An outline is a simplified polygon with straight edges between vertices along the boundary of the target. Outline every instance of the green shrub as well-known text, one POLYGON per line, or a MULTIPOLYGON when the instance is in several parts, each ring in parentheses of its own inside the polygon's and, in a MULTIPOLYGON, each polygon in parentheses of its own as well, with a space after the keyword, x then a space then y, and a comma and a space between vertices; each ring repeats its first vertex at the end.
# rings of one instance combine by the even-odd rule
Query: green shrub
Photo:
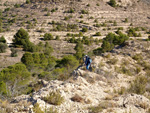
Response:
POLYGON ((46 16, 50 16, 50 12, 47 12, 46 16))
POLYGON ((89 30, 87 28, 83 27, 81 31, 83 32, 87 32, 89 30))
POLYGON ((5 12, 10 11, 10 8, 7 8, 4 10, 5 12))
POLYGON ((83 18, 83 15, 82 15, 78 18, 83 18))
POLYGON ((65 12, 69 13, 74 13, 75 12, 74 9, 71 8, 67 11, 65 12))
POLYGON ((4 36, 1 36, 0 38, 0 42, 5 43, 6 43, 6 38, 5 40, 4 36))
POLYGON ((44 34, 44 40, 53 40, 53 35, 51 33, 48 33, 44 34))
POLYGON ((30 4, 30 0, 26 0, 26 4, 30 4))
POLYGON ((87 4, 87 7, 90 7, 90 4, 87 4))
POLYGON ((14 6, 15 8, 19 8, 20 6, 20 4, 15 4, 14 6))
POLYGON ((66 21, 72 18, 72 15, 68 15, 70 16, 66 16, 65 15, 64 20, 66 20, 66 21))
POLYGON ((55 8, 51 10, 52 13, 57 11, 58 9, 59 8, 55 8))
POLYGON ((44 113, 39 106, 40 105, 36 103, 33 108, 33 111, 36 113, 44 113))
POLYGON ((47 6, 45 9, 44 7, 44 11, 48 11, 48 10, 47 6))
POLYGON ((60 37, 57 35, 55 39, 56 40, 60 40, 60 37))
POLYGON ((117 26, 117 22, 115 20, 113 23, 114 26, 117 26))
POLYGON ((8 47, 6 43, 4 43, 0 42, 0 53, 4 53, 8 47))
POLYGON ((127 23, 128 22, 128 18, 125 18, 124 22, 127 23))
POLYGON ((125 41, 129 39, 130 38, 126 35, 122 33, 119 33, 119 36, 112 33, 108 33, 108 34, 103 40, 102 47, 101 45, 103 52, 107 52, 112 50, 113 49, 115 45, 120 45, 124 44, 125 41))
POLYGON ((0 81, 0 93, 3 95, 7 95, 7 94, 6 83, 5 85, 4 81, 0 81))
POLYGON ((115 104, 112 102, 106 101, 102 101, 98 104, 100 105, 89 107, 90 113, 99 113, 103 111, 105 109, 115 107, 115 104))
POLYGON ((116 7, 116 1, 114 0, 110 0, 108 3, 110 6, 115 7, 116 7))
POLYGON ((81 10, 81 14, 88 14, 88 11, 84 10, 81 10))
POLYGON ((57 66, 60 67, 64 67, 68 69, 72 69, 76 68, 79 64, 78 60, 73 56, 71 55, 67 55, 69 56, 64 56, 58 64, 57 66))
POLYGON ((50 104, 57 105, 61 105, 63 103, 64 99, 59 93, 60 92, 56 92, 52 91, 52 93, 51 91, 47 97, 43 97, 43 100, 50 104))
POLYGON ((137 61, 143 60, 143 58, 141 54, 137 54, 132 57, 132 58, 137 61))
MULTIPOLYGON (((33 53, 32 56, 31 61, 33 57, 33 61, 35 64, 39 64, 40 62, 40 57, 39 53, 33 53)), ((30 55, 29 57, 31 57, 30 55)))
POLYGON ((31 52, 35 51, 35 45, 34 44, 30 42, 29 37, 30 39, 28 32, 26 31, 22 28, 20 28, 16 34, 14 36, 13 42, 15 47, 23 47, 25 51, 31 51, 31 52))
POLYGON ((101 33, 100 32, 96 32, 94 36, 101 36, 101 33))
MULTIPOLYGON (((48 78, 50 74, 51 75, 49 72, 43 72, 39 74, 38 77, 40 79, 44 79, 45 77, 45 80, 47 76, 48 78)), ((51 79, 49 78, 49 80, 53 80, 51 79)))
POLYGON ((75 56, 77 59, 81 59, 83 55, 84 47, 83 49, 83 44, 79 41, 76 45, 74 49, 76 50, 76 52, 75 56))
POLYGON ((32 65, 34 62, 33 58, 31 53, 27 52, 24 54, 23 55, 21 59, 22 63, 24 63, 26 65, 32 65))
POLYGON ((46 42, 45 45, 45 47, 43 51, 45 56, 51 56, 52 51, 53 53, 53 48, 50 46, 48 42, 46 42))
POLYGON ((17 57, 18 55, 17 54, 17 50, 13 48, 11 48, 11 57, 17 57))
POLYGON ((139 33, 139 36, 136 32, 135 28, 130 28, 127 32, 129 37, 139 37, 140 35, 139 33))
MULTIPOLYGON (((13 97, 13 95, 21 93, 20 92, 22 87, 26 86, 27 84, 30 80, 31 75, 29 71, 27 70, 25 65, 20 63, 21 64, 17 64, 10 66, 9 67, 2 70, 1 69, 0 76, 0 82, 4 81, 2 82, 7 83, 7 87, 4 88, 7 90, 7 94, 9 92, 12 92, 8 94, 11 94, 13 97)), ((0 89, 6 85, 4 84, 3 84, 0 89)))

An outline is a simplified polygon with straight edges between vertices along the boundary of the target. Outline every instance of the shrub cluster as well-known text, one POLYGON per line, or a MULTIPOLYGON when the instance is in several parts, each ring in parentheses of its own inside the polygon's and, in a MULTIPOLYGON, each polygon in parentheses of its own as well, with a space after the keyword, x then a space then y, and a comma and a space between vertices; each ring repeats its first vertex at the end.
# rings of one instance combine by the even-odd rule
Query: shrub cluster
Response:
POLYGON ((114 0, 110 0, 108 3, 110 6, 115 7, 116 7, 116 1, 114 0))
POLYGON ((53 35, 51 33, 48 33, 44 34, 44 40, 53 40, 53 35))
POLYGON ((43 97, 43 100, 50 104, 57 105, 61 105, 63 103, 64 99, 59 93, 60 92, 55 92, 53 91, 49 93, 49 96, 45 97, 43 97))
POLYGON ((78 28, 77 24, 72 24, 58 23, 57 21, 57 23, 54 21, 51 22, 53 23, 49 23, 53 25, 53 28, 50 30, 55 31, 70 31, 75 32, 73 31, 78 31, 79 27, 78 28))
POLYGON ((103 42, 101 48, 96 49, 93 51, 96 55, 98 52, 98 54, 102 52, 108 52, 112 50, 115 46, 116 45, 123 45, 125 41, 129 39, 130 38, 126 35, 120 32, 119 35, 116 35, 112 33, 109 33, 103 40, 103 42))
POLYGON ((83 42, 82 44, 79 40, 79 43, 78 41, 74 49, 76 50, 76 51, 75 55, 77 59, 81 59, 83 55, 84 47, 83 46, 83 42))
POLYGON ((27 82, 25 83, 29 82, 31 75, 29 71, 27 70, 25 65, 20 63, 18 64, 17 64, 10 66, 9 67, 2 70, 1 69, 0 76, 0 92, 2 95, 13 96, 13 95, 18 93, 19 95, 19 90, 20 90, 22 89, 20 88, 25 86, 24 82, 27 82))
POLYGON ((90 45, 95 42, 97 44, 101 41, 97 39, 94 40, 93 37, 83 36, 82 40, 81 38, 76 39, 74 36, 72 38, 68 39, 68 42, 71 43, 76 43, 80 42, 86 45, 90 45))
POLYGON ((35 46, 31 41, 30 43, 29 37, 30 39, 28 32, 26 31, 22 28, 20 28, 16 34, 14 36, 13 42, 15 47, 24 47, 22 48, 26 51, 29 51, 34 52, 35 50, 35 46))
POLYGON ((141 94, 145 93, 146 89, 147 79, 145 76, 137 76, 139 77, 135 77, 137 78, 132 82, 130 87, 129 90, 131 93, 141 94))
POLYGON ((67 12, 66 10, 65 13, 74 13, 75 12, 74 9, 70 8, 67 12))
POLYGON ((138 33, 138 34, 135 32, 140 30, 137 28, 130 28, 127 32, 129 37, 141 37, 141 33, 138 33))

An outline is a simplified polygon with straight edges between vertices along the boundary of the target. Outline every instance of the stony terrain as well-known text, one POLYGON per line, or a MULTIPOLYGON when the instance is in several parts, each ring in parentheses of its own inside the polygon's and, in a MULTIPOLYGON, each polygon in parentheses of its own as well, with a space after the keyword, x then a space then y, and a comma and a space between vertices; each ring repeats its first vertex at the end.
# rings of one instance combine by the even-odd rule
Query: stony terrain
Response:
MULTIPOLYGON (((124 47, 117 46, 111 52, 107 52, 99 56, 94 56, 93 61, 93 71, 91 72, 84 69, 80 69, 81 76, 75 77, 71 77, 65 81, 54 80, 50 81, 41 80, 37 81, 43 86, 41 88, 30 95, 22 95, 15 97, 8 102, 0 100, 0 105, 4 106, 0 109, 2 112, 25 113, 33 113, 40 109, 46 113, 50 113, 47 111, 51 108, 59 113, 100 113, 98 112, 107 113, 150 113, 150 80, 149 76, 150 59, 149 61, 150 53, 150 42, 145 40, 147 39, 150 33, 150 17, 149 0, 117 0, 118 7, 114 8, 107 4, 108 0, 81 0, 63 1, 59 0, 55 2, 50 1, 49 3, 39 2, 27 4, 23 3, 26 0, 11 0, 8 2, 1 0, 1 4, 7 3, 5 5, 1 5, 0 8, 4 10, 9 7, 12 8, 8 11, 2 13, 6 17, 3 22, 4 26, 3 27, 6 31, 0 33, 0 36, 5 36, 7 43, 11 48, 13 38, 18 29, 23 28, 29 32, 31 42, 37 44, 44 41, 42 40, 45 33, 52 33, 54 37, 59 36, 61 40, 51 40, 47 42, 54 48, 53 56, 60 58, 67 54, 74 54, 75 52, 74 48, 76 44, 68 43, 65 39, 70 37, 66 37, 67 33, 78 34, 84 27, 89 29, 86 33, 82 33, 86 36, 93 36, 94 39, 102 39, 110 32, 115 33, 118 28, 122 28, 122 32, 126 34, 130 27, 140 27, 142 28, 136 32, 141 33, 141 37, 130 37, 130 39, 124 47), (61 105, 53 105, 43 100, 49 93, 54 91, 57 91, 65 99, 61 105), (58 31, 52 29, 56 27, 52 23, 52 21, 58 22, 64 24, 76 24, 78 28, 73 31, 62 30, 58 31), (145 92, 140 94, 138 89, 143 90, 140 86, 136 84, 138 88, 137 89, 132 87, 138 77, 144 77, 148 80, 145 84, 145 92), (14 23, 8 25, 8 19, 17 19, 14 23), (74 13, 64 13, 71 8, 74 9, 74 13), (94 36, 95 32, 100 32, 102 36, 94 36), (16 4, 22 4, 18 9, 13 6, 16 4), (88 11, 88 14, 82 14, 80 10, 88 11), (101 24, 100 27, 96 27, 95 24, 101 24), (65 20, 65 17, 70 17, 72 18, 65 20), (37 103, 40 107, 36 108, 37 103), (77 97, 77 99, 72 99, 73 97, 77 97), (8 108, 6 112, 4 108, 8 108)), ((18 57, 10 57, 11 52, 9 47, 5 53, 0 53, 0 70, 8 66, 19 62, 24 52, 21 48, 17 48, 18 57)), ((85 52, 86 53, 101 46, 101 42, 98 45, 94 44, 88 46, 84 44, 85 52)))

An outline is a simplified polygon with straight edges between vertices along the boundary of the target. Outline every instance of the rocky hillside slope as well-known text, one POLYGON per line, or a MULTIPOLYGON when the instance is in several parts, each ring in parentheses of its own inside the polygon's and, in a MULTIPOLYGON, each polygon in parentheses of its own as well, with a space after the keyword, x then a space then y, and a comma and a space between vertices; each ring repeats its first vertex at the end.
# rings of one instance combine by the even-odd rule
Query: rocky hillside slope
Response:
MULTIPOLYGON (((55 64, 49 64, 54 66, 53 68, 48 69, 38 65, 34 65, 32 70, 30 66, 28 68, 30 71, 33 79, 28 82, 36 82, 37 86, 30 84, 28 88, 35 87, 29 94, 16 96, 7 100, 2 96, 0 100, 0 113, 68 113, 112 113, 150 113, 150 41, 148 41, 148 37, 150 34, 150 17, 149 0, 116 0, 117 3, 115 7, 110 6, 108 2, 110 0, 43 0, 46 1, 51 1, 45 3, 40 0, 31 0, 31 3, 22 3, 26 0, 11 0, 7 2, 5 0, 1 0, 2 5, 0 7, 4 11, 1 11, 0 37, 4 36, 7 42, 8 47, 5 53, 0 53, 0 69, 4 68, 17 63, 21 61, 22 55, 26 52, 21 48, 17 48, 13 47, 13 41, 14 36, 18 30, 18 29, 23 28, 28 32, 32 43, 37 44, 41 42, 46 46, 46 42, 55 50, 51 55, 57 58, 52 58, 52 60, 57 59, 55 63, 60 61, 59 59, 63 58, 64 55, 74 55, 76 51, 73 49, 77 44, 67 40, 74 38, 79 38, 88 37, 89 45, 84 43, 84 53, 87 53, 101 46, 103 39, 111 32, 116 34, 120 31, 129 36, 129 40, 123 45, 115 47, 112 51, 92 56, 92 65, 93 69, 91 73, 83 68, 79 69, 80 75, 78 76, 72 76, 68 79, 64 81, 56 80, 47 81, 42 79, 38 80, 40 73, 41 77, 47 75, 42 75, 44 71, 48 72, 50 77, 52 70, 55 66, 55 64), (45 41, 43 38, 45 33, 51 33, 55 39, 45 41), (12 47, 17 51, 18 56, 14 57, 10 56, 12 47), (99 44, 97 44, 92 40, 97 40, 99 44), (80 32, 84 36, 78 36, 80 32), (59 37, 57 41, 55 37, 59 37)), ((65 73, 61 73, 63 77, 65 73)))
POLYGON ((35 112, 36 113, 40 112, 49 113, 53 112, 64 113, 103 113, 107 112, 118 113, 149 113, 150 111, 150 99, 149 101, 150 93, 149 65, 149 59, 148 59, 150 55, 148 51, 150 50, 150 43, 138 41, 129 41, 127 46, 120 48, 116 48, 111 52, 106 53, 101 56, 96 56, 93 60, 93 70, 91 73, 83 68, 79 69, 79 71, 82 74, 78 76, 73 76, 65 81, 60 81, 56 80, 50 81, 39 80, 43 87, 35 92, 31 95, 23 95, 13 98, 10 103, 2 102, 2 104, 8 111, 12 111, 16 113, 31 113, 35 112), (48 99, 44 99, 45 96, 48 99), (143 58, 140 56, 142 54, 143 58), (56 100, 56 95, 58 96, 56 100), (146 64, 143 63, 146 62, 146 64))

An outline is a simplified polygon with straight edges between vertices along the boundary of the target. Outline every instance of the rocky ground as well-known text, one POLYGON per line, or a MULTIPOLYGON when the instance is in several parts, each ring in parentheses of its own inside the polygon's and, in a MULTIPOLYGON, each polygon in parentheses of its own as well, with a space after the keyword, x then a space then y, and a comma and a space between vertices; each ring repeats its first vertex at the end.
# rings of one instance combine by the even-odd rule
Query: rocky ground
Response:
MULTIPOLYGON (((83 27, 88 28, 88 32, 83 33, 87 36, 92 36, 95 38, 102 39, 110 32, 115 32, 119 27, 123 28, 122 32, 127 33, 127 30, 131 27, 143 27, 143 26, 147 29, 138 31, 143 36, 139 37, 130 37, 130 39, 124 47, 115 47, 115 49, 110 52, 106 53, 101 56, 95 56, 93 59, 93 71, 91 72, 87 71, 83 69, 80 69, 81 75, 76 78, 72 77, 65 81, 57 81, 59 80, 49 81, 39 80, 43 87, 36 91, 30 95, 23 95, 15 97, 8 102, 0 100, 0 104, 3 108, 0 108, 0 113, 2 112, 12 113, 10 112, 19 113, 32 113, 37 110, 41 113, 43 111, 47 113, 50 108, 59 112, 57 113, 96 113, 100 112, 107 113, 150 113, 150 82, 146 82, 146 91, 142 94, 136 94, 135 91, 128 91, 131 89, 131 85, 135 79, 141 76, 148 77, 145 79, 149 80, 149 72, 150 42, 144 40, 148 38, 148 33, 150 25, 149 16, 150 18, 149 7, 148 8, 149 0, 140 0, 138 3, 137 0, 116 0, 120 7, 114 8, 107 4, 108 0, 99 1, 95 0, 90 1, 88 0, 82 0, 77 2, 75 1, 68 3, 62 4, 58 3, 54 4, 35 3, 29 4, 24 4, 18 8, 13 8, 7 12, 7 19, 13 19, 16 14, 17 22, 8 27, 9 31, 4 32, 0 33, 0 36, 4 35, 7 41, 8 45, 11 45, 13 37, 19 28, 22 27, 28 30, 30 37, 31 42, 36 44, 41 41, 41 42, 45 42, 40 38, 43 38, 44 33, 51 32, 55 37, 56 35, 60 36, 60 41, 53 40, 49 41, 50 45, 54 48, 55 53, 52 54, 57 58, 61 58, 63 55, 70 54, 74 54, 75 52, 74 48, 75 44, 64 42, 67 33, 72 33, 74 34, 80 32, 83 27), (79 30, 75 32, 65 31, 52 31, 53 26, 49 23, 53 21, 57 21, 63 23, 78 24, 79 30), (63 97, 64 101, 59 105, 54 105, 47 102, 42 98, 46 96, 51 92, 57 92, 63 97), (63 12, 71 8, 75 9, 75 13, 70 14, 63 12), (106 26, 96 27, 93 25, 97 23, 100 24, 104 23, 107 24, 106 26), (89 14, 80 14, 82 9, 88 10, 89 14), (72 15, 72 18, 66 21, 63 17, 72 15), (31 21, 33 26, 29 29, 27 21, 31 21), (93 36, 97 32, 101 31, 101 36, 93 36), (57 7, 58 11, 52 13, 51 10, 57 7), (35 25, 33 21, 33 17, 38 21, 35 25), (50 16, 44 16, 49 12, 50 12, 50 16), (129 22, 123 22, 127 18, 129 22), (114 25, 113 21, 116 21, 117 25, 114 25), (40 32, 38 31, 44 28, 44 31, 40 32), (86 7, 89 3, 91 7, 86 7), (43 10, 48 7, 48 11, 43 10), (79 17, 83 15, 83 18, 79 17), (37 104, 40 107, 36 107, 37 104)), ((0 69, 19 62, 24 52, 18 48, 18 57, 10 57, 11 52, 9 47, 6 53, 0 53, 0 69)), ((97 45, 85 46, 87 52, 96 48, 100 46, 101 44, 97 45)), ((0 6, 3 10, 4 9, 11 6, 0 6)), ((17 2, 12 0, 12 4, 17 2)), ((5 0, 2 0, 2 3, 5 3, 5 0)), ((8 22, 4 22, 5 24, 8 22)), ((142 82, 141 80, 139 84, 142 82)))

